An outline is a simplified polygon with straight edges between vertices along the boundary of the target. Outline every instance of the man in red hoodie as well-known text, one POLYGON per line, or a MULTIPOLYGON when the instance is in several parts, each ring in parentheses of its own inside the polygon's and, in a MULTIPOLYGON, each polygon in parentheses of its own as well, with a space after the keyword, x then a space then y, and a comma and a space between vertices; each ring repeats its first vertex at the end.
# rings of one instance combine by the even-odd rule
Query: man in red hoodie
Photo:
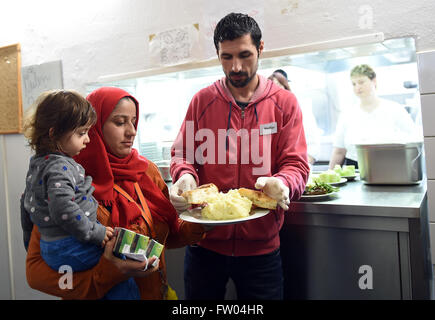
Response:
POLYGON ((261 190, 278 201, 279 208, 263 217, 237 224, 214 227, 198 245, 186 247, 184 278, 186 299, 223 299, 229 277, 235 283, 238 299, 283 299, 283 277, 281 264, 279 235, 290 200, 298 200, 304 190, 309 172, 306 143, 302 122, 302 114, 295 96, 291 92, 281 89, 271 81, 257 74, 259 57, 265 45, 261 39, 261 31, 253 18, 243 14, 230 13, 218 22, 214 34, 214 42, 225 77, 200 91, 193 97, 177 138, 172 147, 171 173, 174 183, 170 190, 171 200, 177 211, 182 212, 189 206, 181 194, 202 184, 213 183, 223 192, 242 187, 261 190))

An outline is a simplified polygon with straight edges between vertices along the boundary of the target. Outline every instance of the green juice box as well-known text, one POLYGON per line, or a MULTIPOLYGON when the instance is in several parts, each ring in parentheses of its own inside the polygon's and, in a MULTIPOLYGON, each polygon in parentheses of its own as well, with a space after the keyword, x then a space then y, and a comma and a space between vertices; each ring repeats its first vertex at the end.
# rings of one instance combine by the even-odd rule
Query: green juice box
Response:
POLYGON ((144 235, 136 233, 130 230, 124 228, 116 227, 115 230, 116 238, 115 245, 113 251, 116 254, 122 254, 127 258, 136 260, 141 261, 147 261, 151 257, 155 256, 159 259, 164 246, 156 241, 144 235))
POLYGON ((123 228, 116 227, 115 230, 116 235, 116 239, 113 251, 114 253, 121 254, 130 253, 134 238, 135 238, 136 233, 130 230, 123 228))
MULTIPOLYGON (((158 242, 153 239, 152 238, 149 242, 149 244, 145 254, 148 259, 154 256, 155 256, 158 258, 159 258, 163 250, 164 246, 158 242)), ((154 267, 156 264, 156 262, 154 262, 153 265, 154 267)))
POLYGON ((133 243, 132 252, 138 254, 144 254, 146 251, 150 238, 147 236, 140 234, 136 234, 133 243))

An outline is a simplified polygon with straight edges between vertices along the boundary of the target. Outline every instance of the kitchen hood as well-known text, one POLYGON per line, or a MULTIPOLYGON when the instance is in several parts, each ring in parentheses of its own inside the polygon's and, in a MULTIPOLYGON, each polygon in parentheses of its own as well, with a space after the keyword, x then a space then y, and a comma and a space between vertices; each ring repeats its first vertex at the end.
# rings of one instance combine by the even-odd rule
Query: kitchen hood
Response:
POLYGON ((384 42, 320 51, 295 55, 263 59, 261 63, 262 68, 273 68, 275 65, 280 64, 277 60, 282 60, 282 65, 300 66, 306 69, 320 71, 328 73, 332 73, 350 70, 354 65, 358 64, 358 58, 363 56, 365 62, 375 68, 400 64, 416 62, 415 41, 412 37, 407 38, 391 39, 383 41, 384 42))

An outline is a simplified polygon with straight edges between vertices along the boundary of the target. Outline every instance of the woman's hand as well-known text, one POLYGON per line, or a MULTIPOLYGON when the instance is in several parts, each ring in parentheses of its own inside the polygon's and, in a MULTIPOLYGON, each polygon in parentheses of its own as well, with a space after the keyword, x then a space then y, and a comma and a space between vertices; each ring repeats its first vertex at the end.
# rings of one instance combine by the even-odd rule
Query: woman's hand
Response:
POLYGON ((334 169, 335 165, 337 164, 342 165, 344 161, 347 151, 347 149, 343 148, 334 147, 333 152, 331 156, 331 159, 329 163, 329 169, 334 169))
POLYGON ((116 238, 114 236, 111 240, 106 243, 104 252, 103 254, 106 259, 110 261, 124 274, 128 277, 139 277, 137 278, 145 277, 158 270, 159 264, 157 261, 155 268, 151 265, 158 259, 154 257, 148 259, 148 268, 145 270, 147 263, 146 261, 141 262, 128 259, 124 260, 118 258, 113 255, 113 249, 115 242, 116 238))

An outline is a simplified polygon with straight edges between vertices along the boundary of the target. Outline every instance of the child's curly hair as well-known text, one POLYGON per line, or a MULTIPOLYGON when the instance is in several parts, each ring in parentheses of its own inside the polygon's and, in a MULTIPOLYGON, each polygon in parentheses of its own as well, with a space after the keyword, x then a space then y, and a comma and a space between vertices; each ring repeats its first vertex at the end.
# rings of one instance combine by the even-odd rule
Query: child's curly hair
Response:
POLYGON ((96 112, 88 101, 79 93, 72 90, 53 90, 51 91, 43 92, 38 98, 33 106, 26 111, 23 128, 25 136, 28 140, 30 147, 34 150, 37 155, 58 151, 58 141, 66 134, 80 127, 87 126, 92 126, 96 123, 97 117, 96 112))

